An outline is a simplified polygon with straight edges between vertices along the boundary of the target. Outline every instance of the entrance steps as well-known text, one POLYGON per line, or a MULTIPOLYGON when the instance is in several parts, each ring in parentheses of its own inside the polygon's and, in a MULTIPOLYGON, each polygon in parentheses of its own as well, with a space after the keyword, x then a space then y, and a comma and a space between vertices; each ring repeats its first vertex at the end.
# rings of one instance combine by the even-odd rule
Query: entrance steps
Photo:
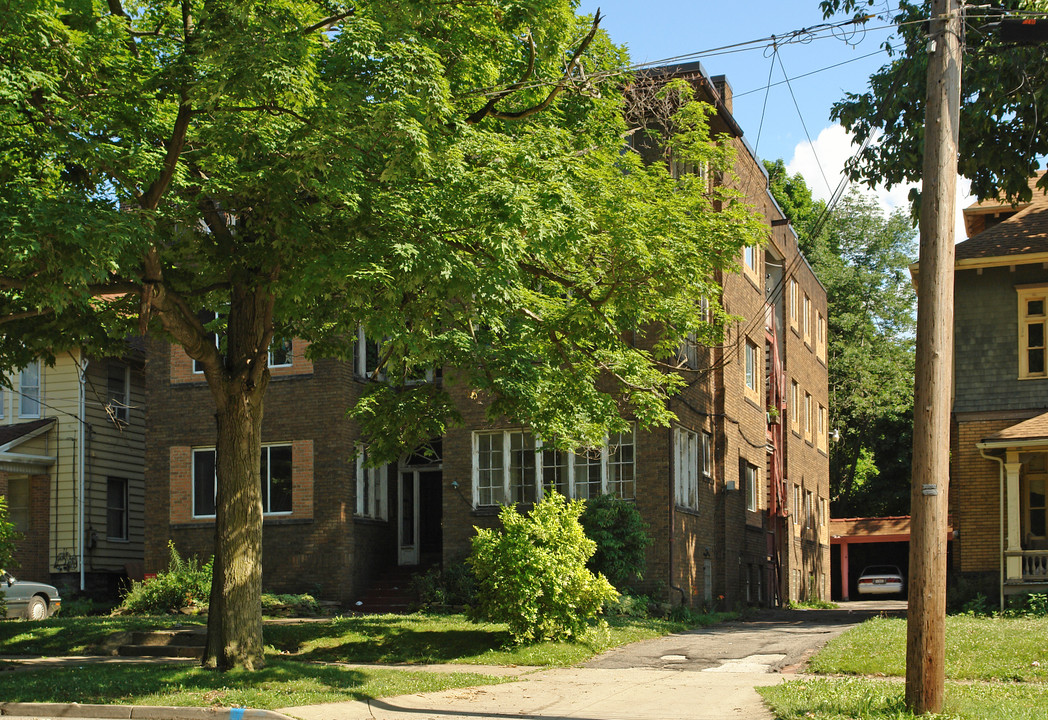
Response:
POLYGON ((419 566, 394 566, 389 568, 369 586, 352 606, 354 611, 369 614, 405 614, 411 612, 417 604, 417 597, 411 586, 411 579, 416 574, 422 572, 426 569, 419 566))
POLYGON ((139 657, 202 658, 206 640, 206 628, 201 626, 190 629, 173 630, 139 631, 115 634, 106 641, 103 650, 113 655, 139 657))

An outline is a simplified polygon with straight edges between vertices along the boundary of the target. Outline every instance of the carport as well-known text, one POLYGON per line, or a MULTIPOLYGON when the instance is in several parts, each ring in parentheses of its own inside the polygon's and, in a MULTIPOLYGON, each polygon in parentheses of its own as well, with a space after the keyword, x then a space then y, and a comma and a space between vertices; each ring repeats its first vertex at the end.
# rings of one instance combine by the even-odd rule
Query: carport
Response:
MULTIPOLYGON (((899 566, 903 573, 907 576, 910 533, 910 516, 891 516, 885 517, 830 519, 831 547, 836 545, 840 553, 831 553, 831 565, 836 565, 835 579, 839 582, 841 600, 848 601, 852 584, 852 570, 857 575, 866 564, 893 564, 899 566), (856 556, 855 568, 851 567, 852 556, 856 556)), ((948 519, 947 540, 953 539, 953 532, 948 519)))

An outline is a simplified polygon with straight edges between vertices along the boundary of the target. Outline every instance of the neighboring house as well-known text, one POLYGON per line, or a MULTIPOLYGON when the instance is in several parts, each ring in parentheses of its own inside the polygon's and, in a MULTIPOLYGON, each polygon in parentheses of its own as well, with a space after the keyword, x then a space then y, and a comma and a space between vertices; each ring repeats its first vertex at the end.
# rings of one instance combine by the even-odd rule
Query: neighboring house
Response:
MULTIPOLYGON (((731 115, 731 89, 723 78, 709 78, 697 63, 660 72, 692 81, 700 98, 717 104, 713 132, 727 133, 738 154, 739 188, 768 223, 770 243, 740 252, 741 272, 721 274, 724 307, 742 320, 732 325, 722 347, 683 347, 690 385, 670 402, 680 421, 670 428, 620 433, 599 450, 575 453, 546 448, 527 427, 486 421, 486 406, 467 392, 452 390, 465 423, 398 463, 372 470, 350 461, 359 431, 345 415, 364 389, 375 355, 360 337, 355 364, 306 360, 304 343, 294 340, 272 367, 263 422, 263 584, 268 590, 310 590, 326 599, 352 603, 384 572, 397 566, 422 567, 461 561, 468 553, 475 526, 494 526, 501 503, 532 504, 551 488, 576 499, 611 493, 635 502, 654 537, 641 590, 662 593, 664 600, 696 606, 768 605, 829 595, 828 471, 826 293, 798 249, 797 240, 768 191, 768 179, 731 115)), ((146 570, 165 568, 169 538, 184 552, 210 556, 214 531, 214 430, 212 400, 203 378, 180 348, 156 344, 147 365, 150 410, 146 478, 148 496, 146 570)))
MULTIPOLYGON (((963 210, 969 238, 956 246, 955 351, 954 395, 951 440, 950 510, 959 539, 953 543, 951 570, 973 590, 989 595, 1048 591, 1048 415, 1048 197, 1034 187, 1032 201, 1016 206, 995 201, 983 201, 963 210)), ((914 267, 914 276, 919 282, 919 268, 914 267)))
POLYGON ((93 359, 78 353, 58 356, 52 368, 39 360, 11 374, 11 387, 0 388, 0 493, 7 497, 10 518, 22 536, 15 554, 20 567, 8 569, 21 579, 48 582, 63 587, 63 593, 78 591, 115 597, 123 579, 142 575, 144 528, 144 354, 139 350, 129 350, 125 358, 93 359))

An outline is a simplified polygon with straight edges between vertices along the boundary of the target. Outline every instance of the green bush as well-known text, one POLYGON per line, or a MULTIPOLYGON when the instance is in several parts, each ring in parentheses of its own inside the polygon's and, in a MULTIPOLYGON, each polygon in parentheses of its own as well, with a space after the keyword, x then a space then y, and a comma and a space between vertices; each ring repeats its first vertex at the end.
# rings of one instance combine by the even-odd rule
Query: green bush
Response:
MULTIPOLYGON (((9 571, 15 568, 14 552, 16 543, 21 538, 21 534, 16 531, 14 524, 9 521, 6 495, 0 495, 0 571, 9 571)), ((0 594, 0 619, 6 615, 6 604, 4 595, 0 594)))
POLYGON ((516 643, 576 638, 617 594, 607 579, 588 570, 585 564, 595 551, 595 543, 586 536, 578 519, 584 507, 582 501, 569 501, 555 493, 551 493, 532 508, 530 516, 522 516, 510 505, 500 511, 501 529, 477 529, 469 562, 477 582, 476 605, 471 614, 475 617, 508 624, 510 633, 516 643))
POLYGON ((177 612, 186 607, 206 608, 209 599, 212 577, 212 559, 201 566, 195 558, 182 559, 173 543, 169 541, 170 560, 167 572, 159 572, 155 578, 145 581, 133 581, 116 612, 122 614, 157 614, 177 612))
POLYGON ((472 604, 476 591, 476 581, 468 565, 463 562, 449 564, 445 569, 435 567, 423 573, 418 573, 412 577, 411 586, 417 597, 419 604, 424 607, 437 606, 468 605, 472 604))
POLYGON ((645 568, 645 551, 652 541, 635 503, 627 501, 605 494, 587 501, 580 520, 587 537, 596 542, 596 550, 586 565, 594 572, 602 574, 620 591, 624 590, 630 581, 642 579, 645 568))
POLYGON ((320 606, 314 597, 308 593, 298 594, 284 594, 262 593, 261 598, 261 604, 264 614, 271 615, 296 616, 314 616, 320 614, 320 606))

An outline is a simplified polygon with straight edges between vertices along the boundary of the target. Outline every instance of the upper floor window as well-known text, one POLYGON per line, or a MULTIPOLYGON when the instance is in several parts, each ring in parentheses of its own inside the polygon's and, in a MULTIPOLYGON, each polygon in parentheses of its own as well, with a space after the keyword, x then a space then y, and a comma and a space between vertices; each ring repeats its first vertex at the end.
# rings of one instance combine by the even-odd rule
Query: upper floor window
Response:
POLYGON ((292 340, 287 338, 274 338, 270 346, 268 353, 268 366, 272 368, 275 367, 287 367, 293 365, 293 349, 292 340))
POLYGON ((748 398, 759 403, 758 389, 760 385, 760 362, 758 348, 756 344, 747 339, 744 350, 745 354, 744 359, 744 375, 745 393, 748 398))
POLYGON ((815 347, 816 357, 824 362, 826 361, 826 320, 820 311, 816 311, 816 340, 815 347))
POLYGON ((791 427, 794 432, 800 434, 800 422, 802 409, 800 402, 800 394, 799 385, 796 380, 791 380, 789 403, 787 411, 790 416, 791 427))
POLYGON ((570 452, 545 444, 528 430, 510 430, 473 433, 473 497, 476 506, 537 502, 549 491, 554 490, 567 497, 585 499, 607 494, 632 500, 636 493, 635 448, 633 429, 611 435, 604 447, 570 452))
POLYGON ((799 310, 798 305, 798 284, 796 280, 791 278, 788 283, 788 293, 787 297, 788 309, 788 317, 790 326, 794 329, 798 329, 799 310))
POLYGON ((107 411, 112 420, 123 422, 128 421, 130 397, 129 367, 120 363, 109 361, 107 365, 107 411))
POLYGON ((366 451, 359 449, 356 460, 356 516, 379 520, 388 520, 388 466, 366 467, 366 451))
POLYGON ((1018 288, 1019 330, 1019 379, 1048 377, 1048 369, 1046 365, 1046 327, 1048 323, 1048 288, 1043 286, 1030 288, 1018 288))
MULTIPOLYGON (((218 333, 213 326, 219 318, 218 312, 207 310, 202 310, 197 313, 198 320, 204 325, 205 329, 212 325, 212 329, 208 331, 206 337, 217 349, 221 350, 221 341, 218 333)), ((204 366, 199 360, 193 359, 193 373, 199 374, 204 372, 204 366)))
POLYGON ((675 457, 676 501, 678 505, 692 509, 698 510, 698 503, 700 450, 698 433, 682 428, 678 428, 675 434, 675 457))
POLYGON ((811 323, 811 318, 812 304, 809 296, 806 293, 803 298, 801 322, 803 339, 806 344, 811 346, 812 342, 811 323))
POLYGON ((827 408, 821 404, 818 404, 817 425, 817 447, 824 452, 828 452, 827 408))
POLYGON ((759 502, 758 493, 759 489, 758 476, 758 468, 746 461, 742 461, 741 465, 742 475, 742 479, 746 492, 747 509, 751 511, 756 511, 759 507, 759 502))
POLYGON ((20 417, 37 418, 41 416, 41 383, 42 377, 40 360, 36 359, 20 370, 19 389, 20 394, 19 413, 20 417))
POLYGON ((804 437, 810 444, 813 440, 814 422, 815 422, 814 413, 814 399, 807 391, 804 396, 804 437))
POLYGON ((711 433, 707 432, 702 432, 702 447, 703 475, 712 480, 714 474, 713 453, 713 438, 711 433))
POLYGON ((743 261, 743 272, 752 280, 760 286, 761 271, 760 266, 760 248, 757 246, 745 246, 742 251, 743 261))

